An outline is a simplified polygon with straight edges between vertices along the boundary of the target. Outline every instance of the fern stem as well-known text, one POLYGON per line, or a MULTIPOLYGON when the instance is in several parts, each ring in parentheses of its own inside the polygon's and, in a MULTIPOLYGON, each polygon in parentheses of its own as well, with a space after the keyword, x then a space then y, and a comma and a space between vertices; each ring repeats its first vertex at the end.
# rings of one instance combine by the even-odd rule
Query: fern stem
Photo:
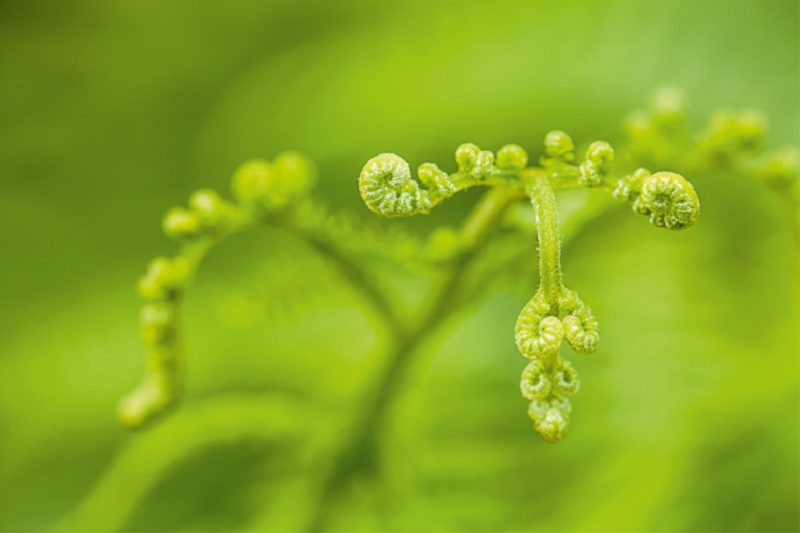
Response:
POLYGON ((559 317, 560 313, 559 301, 562 287, 562 278, 560 262, 560 236, 557 210, 554 192, 545 175, 538 173, 530 173, 531 181, 528 192, 532 199, 537 217, 537 225, 538 231, 540 291, 549 307, 548 316, 559 317))

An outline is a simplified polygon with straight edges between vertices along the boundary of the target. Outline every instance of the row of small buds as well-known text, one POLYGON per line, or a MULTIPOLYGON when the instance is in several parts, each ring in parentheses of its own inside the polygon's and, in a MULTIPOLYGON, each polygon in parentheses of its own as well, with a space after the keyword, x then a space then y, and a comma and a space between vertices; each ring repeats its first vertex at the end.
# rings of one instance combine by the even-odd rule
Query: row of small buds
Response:
MULTIPOLYGON (((362 198, 369 209, 385 217, 402 217, 429 213, 433 206, 458 191, 453 178, 433 163, 424 163, 418 167, 418 176, 423 188, 413 179, 409 165, 404 159, 394 153, 383 153, 370 159, 363 168, 359 178, 359 187, 362 198)), ((528 162, 528 154, 518 145, 510 144, 502 147, 495 156, 492 152, 483 150, 471 142, 458 146, 455 156, 460 176, 482 181, 498 172, 516 172, 525 168, 528 162)))
POLYGON ((179 297, 186 287, 190 273, 190 268, 186 260, 180 256, 172 259, 161 257, 151 261, 145 274, 138 282, 138 291, 141 297, 148 301, 142 308, 140 318, 142 341, 148 352, 148 370, 142 384, 122 400, 119 406, 119 417, 126 426, 133 428, 139 427, 147 420, 173 402, 181 389, 176 349, 178 341, 178 326, 177 313, 179 297))
POLYGON ((724 110, 713 114, 710 118, 705 131, 701 136, 700 145, 701 150, 712 153, 731 155, 737 153, 743 153, 756 154, 762 152, 768 127, 768 120, 760 111, 750 110, 734 111, 724 110))
POLYGON ((148 300, 175 300, 178 294, 185 289, 190 271, 189 262, 184 258, 179 256, 174 258, 159 257, 151 261, 144 276, 138 282, 138 292, 142 298, 148 300))
POLYGON ((273 162, 260 159, 254 159, 244 163, 237 170, 232 180, 232 191, 234 196, 242 205, 259 207, 271 211, 280 209, 290 204, 295 204, 309 193, 317 181, 317 169, 313 162, 304 155, 298 152, 283 152, 277 156, 273 162))
POLYGON ((162 221, 162 226, 166 235, 176 240, 184 240, 206 235, 214 235, 225 232, 235 212, 235 206, 223 200, 213 189, 203 189, 193 193, 190 197, 188 202, 189 208, 174 207, 169 210, 162 221))

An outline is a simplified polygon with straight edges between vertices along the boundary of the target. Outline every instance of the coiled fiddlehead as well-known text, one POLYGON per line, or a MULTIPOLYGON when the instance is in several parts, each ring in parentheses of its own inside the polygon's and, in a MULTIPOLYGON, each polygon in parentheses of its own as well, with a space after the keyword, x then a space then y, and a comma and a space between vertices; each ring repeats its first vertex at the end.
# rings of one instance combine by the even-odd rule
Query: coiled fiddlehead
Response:
POLYGON ((587 355, 592 353, 597 349, 599 342, 599 330, 597 321, 592 314, 590 308, 581 301, 576 292, 563 288, 561 294, 560 305, 567 314, 562 321, 566 338, 571 347, 579 353, 587 355))
POLYGON ((620 181, 612 194, 618 199, 631 203, 634 212, 650 217, 650 221, 654 226, 674 230, 683 230, 692 227, 699 217, 700 209, 699 199, 692 185, 680 175, 669 172, 661 172, 652 175, 645 169, 641 168, 620 181))
POLYGON ((541 295, 537 294, 523 309, 517 320, 515 330, 515 338, 518 348, 522 354, 531 359, 536 359, 550 356, 557 352, 564 336, 564 332, 561 321, 556 317, 548 315, 550 308, 541 295))
MULTIPOLYGON (((375 212, 388 217, 398 217, 429 213, 433 206, 426 190, 421 190, 417 182, 413 180, 408 163, 397 155, 389 153, 384 153, 370 160, 365 166, 360 175, 359 184, 361 195, 368 207, 375 212)), ((433 168, 426 167, 424 174, 431 177, 432 181, 436 178, 444 181, 433 168)))

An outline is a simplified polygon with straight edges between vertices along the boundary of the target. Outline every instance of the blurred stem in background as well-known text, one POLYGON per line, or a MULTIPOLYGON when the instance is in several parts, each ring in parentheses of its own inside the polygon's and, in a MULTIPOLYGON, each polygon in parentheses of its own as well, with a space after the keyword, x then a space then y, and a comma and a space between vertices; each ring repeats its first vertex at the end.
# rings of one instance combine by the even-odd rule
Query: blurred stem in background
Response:
POLYGON ((388 358, 388 367, 383 378, 375 386, 375 391, 365 401, 342 448, 332 462, 332 467, 324 483, 318 508, 309 524, 308 531, 320 531, 325 527, 326 515, 351 476, 364 475, 377 478, 380 474, 380 444, 386 412, 402 384, 405 374, 413 356, 426 341, 428 336, 450 318, 462 277, 471 259, 479 253, 494 229, 498 227, 509 205, 521 197, 518 191, 499 188, 493 188, 486 192, 462 225, 458 240, 464 244, 457 259, 437 281, 424 306, 424 313, 414 329, 407 332, 394 327, 395 344, 388 358))

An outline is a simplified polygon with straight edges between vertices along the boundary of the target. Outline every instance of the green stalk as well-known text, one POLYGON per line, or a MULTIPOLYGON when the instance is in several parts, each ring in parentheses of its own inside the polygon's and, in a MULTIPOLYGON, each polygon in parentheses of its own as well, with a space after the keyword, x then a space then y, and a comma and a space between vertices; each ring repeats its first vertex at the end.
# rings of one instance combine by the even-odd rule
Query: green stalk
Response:
POLYGON ((547 178, 544 174, 529 172, 528 177, 532 179, 527 191, 531 198, 536 212, 537 218, 539 253, 540 264, 539 269, 540 285, 539 289, 549 307, 548 316, 560 317, 560 306, 559 302, 562 286, 562 278, 560 262, 560 238, 558 217, 555 196, 547 178))

